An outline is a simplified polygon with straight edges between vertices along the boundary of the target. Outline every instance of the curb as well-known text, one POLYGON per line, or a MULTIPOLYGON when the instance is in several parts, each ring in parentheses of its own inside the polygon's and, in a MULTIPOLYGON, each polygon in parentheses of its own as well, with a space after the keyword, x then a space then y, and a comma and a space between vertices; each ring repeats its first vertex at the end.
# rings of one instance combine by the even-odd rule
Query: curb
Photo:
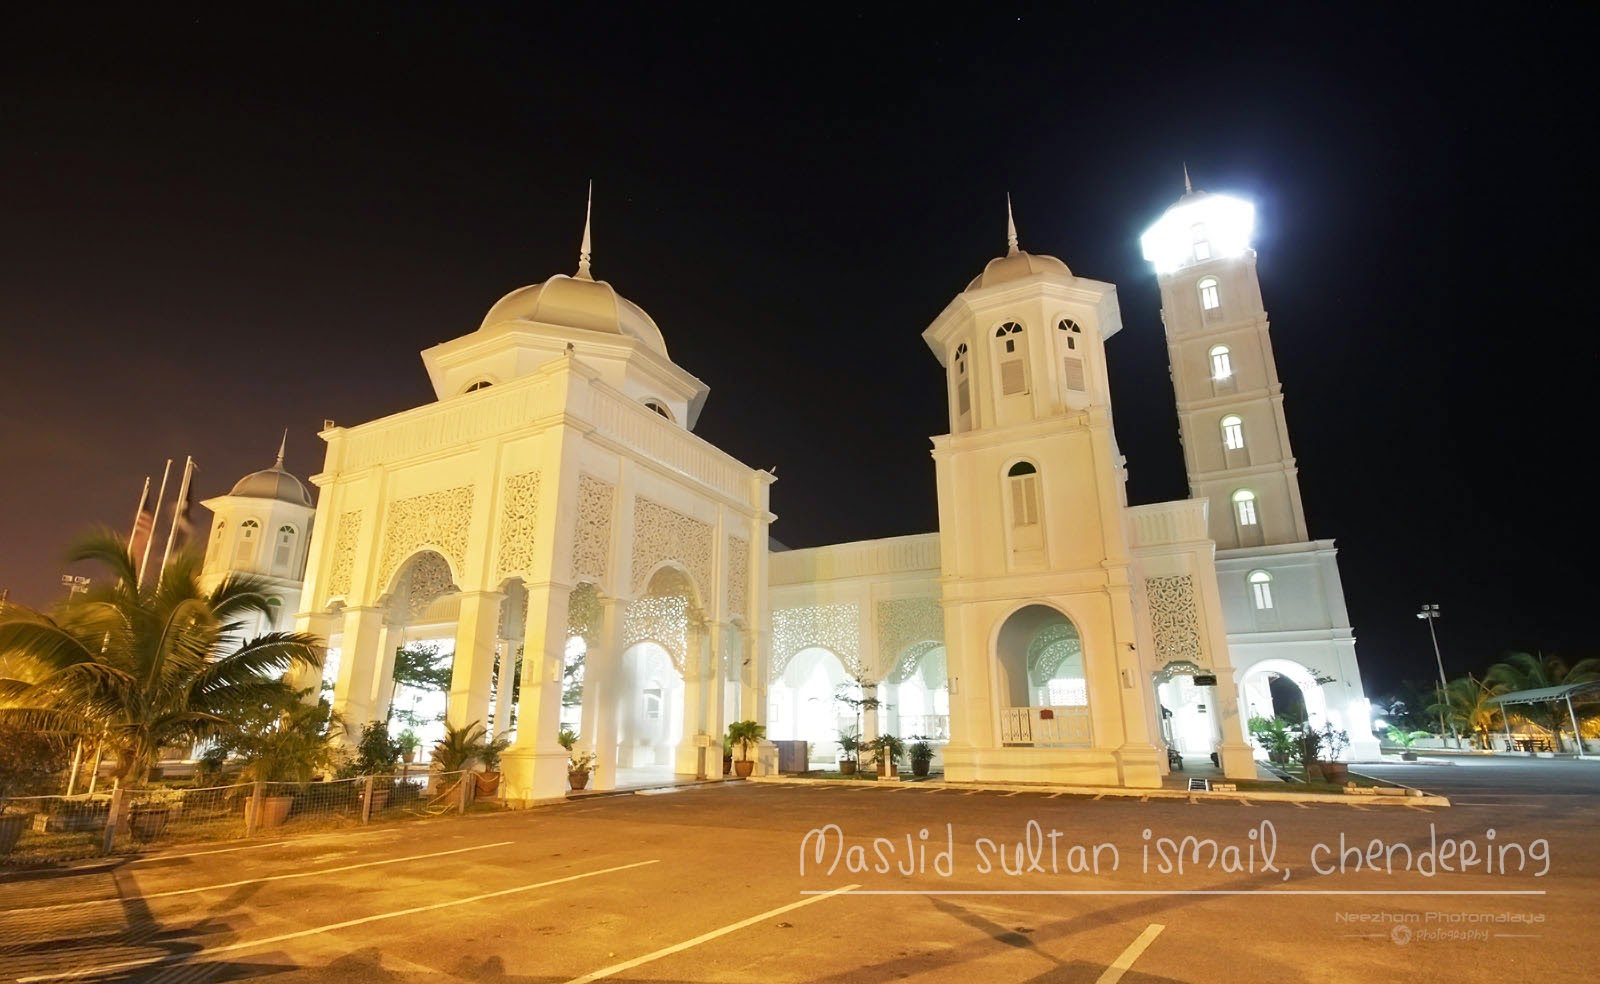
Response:
MULTIPOLYGON (((1406 795, 1398 796, 1279 792, 1273 791, 1230 792, 1057 785, 1045 784, 959 783, 940 781, 925 781, 912 784, 891 783, 881 784, 884 789, 933 788, 972 791, 1047 793, 1099 799, 1104 797, 1183 800, 1194 802, 1205 800, 1317 803, 1352 806, 1384 805, 1406 807, 1426 806, 1450 807, 1448 798, 1405 787, 1406 795)), ((839 786, 844 781, 767 776, 751 776, 750 782, 815 786, 839 786)), ((880 783, 861 783, 854 788, 879 788, 880 783)))

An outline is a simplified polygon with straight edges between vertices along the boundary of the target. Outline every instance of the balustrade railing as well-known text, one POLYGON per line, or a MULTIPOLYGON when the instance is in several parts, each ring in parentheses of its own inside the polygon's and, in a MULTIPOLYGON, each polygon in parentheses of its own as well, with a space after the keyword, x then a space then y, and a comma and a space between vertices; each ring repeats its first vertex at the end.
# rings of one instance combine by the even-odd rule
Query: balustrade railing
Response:
POLYGON ((1047 707, 1001 707, 1001 744, 1014 746, 1055 747, 1090 746, 1092 742, 1089 709, 1084 706, 1051 706, 1047 707))

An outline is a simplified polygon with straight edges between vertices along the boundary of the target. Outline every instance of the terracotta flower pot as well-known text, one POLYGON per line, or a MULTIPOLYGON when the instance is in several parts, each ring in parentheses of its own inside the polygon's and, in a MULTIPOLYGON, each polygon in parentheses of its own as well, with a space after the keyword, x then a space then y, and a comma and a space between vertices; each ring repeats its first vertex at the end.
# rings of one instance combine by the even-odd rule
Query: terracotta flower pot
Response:
POLYGON ((474 773, 476 785, 475 794, 476 798, 492 798, 498 795, 498 791, 502 775, 498 772, 480 772, 474 773))
POLYGON ((293 796, 268 796, 261 799, 261 815, 258 819, 253 816, 254 799, 245 798, 244 807, 247 823, 259 830, 278 826, 285 822, 293 803, 293 796))
POLYGON ((14 849, 27 825, 30 817, 26 814, 17 813, 0 815, 0 856, 6 855, 14 849))
POLYGON ((573 791, 580 791, 586 788, 589 779, 590 773, 586 771, 574 771, 569 773, 569 783, 573 791))
POLYGON ((1321 774, 1326 782, 1342 785, 1348 781, 1348 764, 1341 762, 1320 763, 1321 774))
POLYGON ((134 839, 142 842, 146 842, 157 839, 165 831, 171 816, 171 808, 164 806, 134 807, 129 813, 129 829, 134 839))
POLYGON ((857 768, 857 762, 853 759, 848 759, 839 761, 839 772, 843 775, 855 775, 857 768))
POLYGON ((748 778, 753 772, 754 760, 745 759, 734 762, 735 773, 740 778, 748 778))

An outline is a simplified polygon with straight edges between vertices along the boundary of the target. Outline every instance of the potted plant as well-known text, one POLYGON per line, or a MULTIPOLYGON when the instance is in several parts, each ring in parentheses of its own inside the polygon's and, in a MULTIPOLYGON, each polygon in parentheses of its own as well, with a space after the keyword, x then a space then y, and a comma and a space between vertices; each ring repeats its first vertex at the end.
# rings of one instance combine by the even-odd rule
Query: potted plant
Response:
POLYGON ((132 806, 128 812, 129 830, 134 839, 141 842, 148 842, 159 838, 168 825, 172 812, 172 803, 162 801, 147 801, 132 806))
POLYGON ((754 721, 739 721, 730 725, 727 734, 735 752, 734 767, 736 775, 741 778, 748 778, 752 773, 755 762, 753 756, 754 751, 765 736, 765 727, 754 721))
POLYGON ((1320 742, 1320 733, 1307 722, 1301 725, 1296 751, 1308 783, 1321 778, 1321 765, 1318 753, 1320 742))
POLYGON ((31 818, 30 814, 18 812, 0 812, 0 856, 5 856, 13 850, 20 839, 31 818))
POLYGON ((839 770, 842 775, 855 775, 857 768, 857 754, 861 744, 859 736, 853 729, 840 730, 838 737, 838 744, 841 750, 839 761, 839 770))
POLYGON ((283 705, 263 707, 241 717, 219 740, 219 747, 236 754, 243 766, 241 780, 248 783, 262 782, 264 795, 260 798, 260 816, 255 815, 256 799, 253 793, 246 793, 244 803, 247 825, 257 830, 280 825, 288 817, 294 800, 293 791, 285 786, 309 783, 314 775, 332 761, 334 754, 332 740, 338 721, 325 699, 309 706, 296 698, 283 705))
POLYGON ((1420 730, 1412 731, 1405 731, 1399 728, 1392 726, 1388 728, 1387 737, 1388 741, 1401 749, 1401 757, 1403 761, 1414 762, 1418 760, 1414 747, 1416 741, 1423 738, 1431 737, 1429 732, 1420 730))
POLYGON ((724 734, 723 743, 723 764, 722 775, 727 776, 733 774, 733 757, 731 740, 724 734))
POLYGON ((1321 729, 1315 732, 1321 753, 1319 760, 1322 776, 1326 781, 1341 785, 1348 781, 1348 764, 1340 760, 1349 745, 1348 735, 1345 731, 1336 729, 1330 721, 1321 729))
POLYGON ((912 736, 908 749, 913 775, 919 778, 923 778, 928 776, 934 753, 933 745, 927 736, 912 736))
POLYGON ((477 797, 491 798, 497 795, 501 778, 500 767, 501 754, 511 745, 511 738, 504 736, 498 736, 484 742, 479 757, 484 769, 474 774, 476 785, 475 793, 477 797))
POLYGON ((573 791, 582 791, 586 786, 590 775, 593 770, 595 759, 595 754, 588 752, 579 752, 569 756, 569 783, 573 791))
POLYGON ((898 775, 898 760, 905 754, 905 743, 895 735, 885 734, 872 740, 868 746, 874 751, 877 762, 878 775, 883 778, 898 775))
POLYGON ((402 761, 407 765, 413 764, 420 747, 420 739, 412 728, 406 727, 394 741, 400 753, 402 761))

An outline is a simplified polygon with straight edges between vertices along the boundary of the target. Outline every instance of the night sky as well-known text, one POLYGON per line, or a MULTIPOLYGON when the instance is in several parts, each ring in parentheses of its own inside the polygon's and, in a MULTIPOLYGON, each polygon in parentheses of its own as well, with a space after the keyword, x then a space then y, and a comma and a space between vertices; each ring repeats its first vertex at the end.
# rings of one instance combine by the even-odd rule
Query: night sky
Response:
POLYGON ((777 467, 774 535, 793 547, 928 531, 937 526, 929 436, 947 431, 942 372, 919 333, 1005 243, 1004 193, 1012 193, 1023 248, 1062 257, 1077 274, 1117 284, 1125 329, 1109 345, 1117 427, 1135 504, 1187 495, 1154 278, 1137 238, 1181 192, 1184 160, 1198 187, 1255 201, 1259 265, 1312 536, 1336 538, 1369 694, 1434 673, 1418 604, 1437 601, 1447 669, 1462 673, 1513 647, 1596 655, 1587 609, 1595 542, 1591 484, 1596 315, 1584 287, 1596 258, 1593 48, 1597 15, 1574 5, 1355 7, 1099 4, 1076 13, 920 12, 776 19, 663 5, 658 10, 378 7, 333 16, 268 4, 227 19, 212 5, 114 13, 83 8, 52 24, 9 15, 0 60, 0 314, 5 370, 0 395, 0 587, 30 604, 59 598, 64 544, 95 522, 128 528, 143 479, 189 452, 199 461, 198 498, 223 493, 242 474, 269 465, 287 426, 290 470, 303 477, 321 468, 320 422, 358 423, 432 400, 418 350, 472 330, 505 291, 575 269, 586 180, 595 180, 594 271, 656 318, 674 359, 712 387, 697 433, 755 467, 777 467))

